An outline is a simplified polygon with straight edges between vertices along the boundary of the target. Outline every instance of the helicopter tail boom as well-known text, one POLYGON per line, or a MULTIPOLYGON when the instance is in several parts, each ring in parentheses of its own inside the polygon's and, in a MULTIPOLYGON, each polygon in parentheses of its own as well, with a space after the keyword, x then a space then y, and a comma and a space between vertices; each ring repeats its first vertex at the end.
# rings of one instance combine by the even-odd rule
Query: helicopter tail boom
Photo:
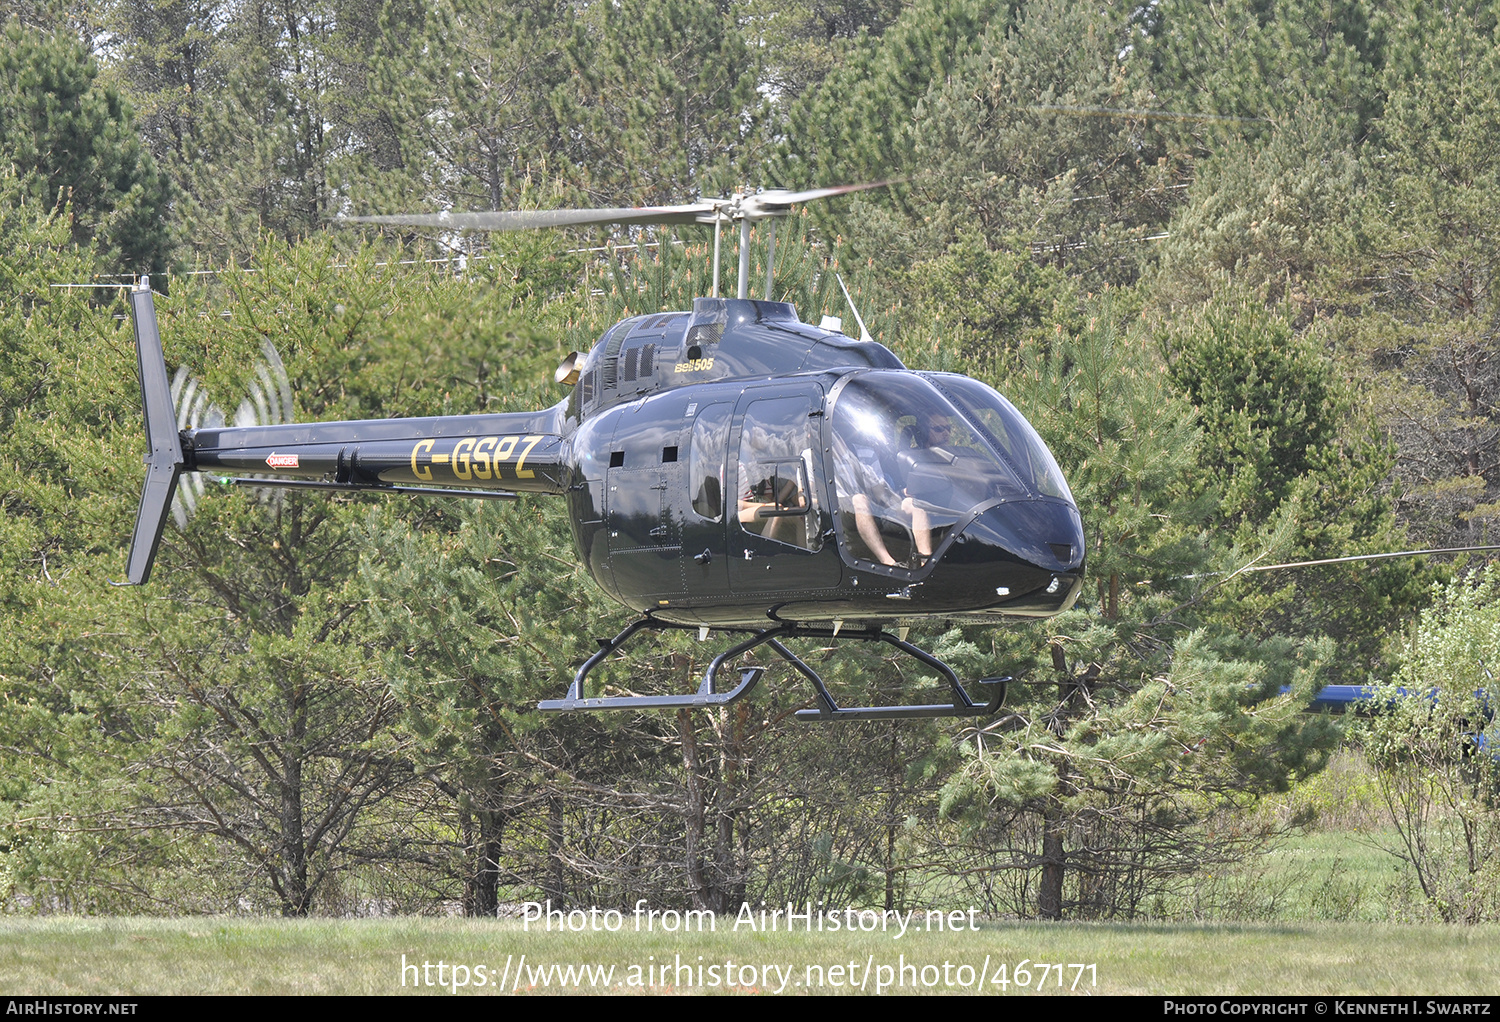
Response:
POLYGON ((509 491, 558 494, 566 492, 568 480, 562 435, 549 431, 548 413, 514 413, 419 419, 394 419, 197 430, 183 434, 194 470, 254 474, 257 479, 246 484, 275 486, 286 480, 314 481, 331 488, 464 487, 478 491, 509 491))
POLYGON ((129 292, 148 448, 145 460, 147 471, 134 527, 125 584, 147 583, 179 480, 184 472, 219 472, 240 477, 222 481, 253 486, 515 499, 518 492, 559 494, 567 492, 569 482, 561 405, 535 412, 179 429, 148 277, 129 292))

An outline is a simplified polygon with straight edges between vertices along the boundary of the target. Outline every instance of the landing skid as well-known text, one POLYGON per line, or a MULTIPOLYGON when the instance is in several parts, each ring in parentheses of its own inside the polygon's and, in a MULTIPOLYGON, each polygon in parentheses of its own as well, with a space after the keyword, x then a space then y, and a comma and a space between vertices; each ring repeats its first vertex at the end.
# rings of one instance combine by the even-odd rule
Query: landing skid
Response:
POLYGON ((988 716, 997 712, 1005 699, 1009 677, 987 678, 978 683, 990 690, 985 702, 974 702, 950 666, 926 651, 881 629, 843 630, 787 623, 763 630, 731 629, 751 632, 751 636, 721 652, 708 666, 697 692, 689 695, 585 697, 584 681, 595 668, 641 630, 696 630, 696 626, 664 622, 645 617, 633 621, 613 639, 598 639, 600 649, 580 667, 564 699, 540 701, 538 708, 543 712, 674 709, 691 709, 729 705, 751 694, 766 670, 758 666, 739 669, 739 683, 724 692, 719 689, 718 674, 726 662, 764 644, 810 681, 815 691, 817 707, 797 711, 796 718, 806 722, 837 720, 876 720, 988 716), (938 672, 948 681, 953 696, 952 703, 866 707, 840 707, 817 672, 782 643, 782 638, 834 638, 886 642, 938 672))

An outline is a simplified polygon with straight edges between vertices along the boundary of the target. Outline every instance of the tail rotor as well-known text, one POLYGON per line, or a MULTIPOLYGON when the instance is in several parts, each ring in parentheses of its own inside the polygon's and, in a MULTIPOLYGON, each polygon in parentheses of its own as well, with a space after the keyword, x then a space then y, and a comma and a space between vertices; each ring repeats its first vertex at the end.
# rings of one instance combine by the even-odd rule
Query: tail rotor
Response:
MULTIPOLYGON (((138 585, 148 582, 168 513, 180 529, 185 529, 206 489, 203 476, 192 469, 190 450, 183 449, 182 431, 226 426, 224 412, 209 400, 199 381, 180 368, 169 383, 149 279, 144 277, 128 294, 136 343, 146 432, 149 448, 145 459, 147 474, 134 527, 125 584, 138 585)), ((274 346, 267 340, 262 347, 264 359, 256 368, 250 391, 235 413, 234 426, 278 425, 291 418, 292 400, 288 373, 274 346)), ((271 490, 262 490, 263 499, 270 499, 271 490)))

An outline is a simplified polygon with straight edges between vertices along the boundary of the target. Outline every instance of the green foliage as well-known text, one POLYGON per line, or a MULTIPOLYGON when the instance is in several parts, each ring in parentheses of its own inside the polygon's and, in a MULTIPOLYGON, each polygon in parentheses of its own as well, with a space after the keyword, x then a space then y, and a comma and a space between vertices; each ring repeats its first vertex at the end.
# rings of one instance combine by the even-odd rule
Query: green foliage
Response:
POLYGON ((1130 281, 1143 254, 1140 243, 1164 224, 1182 168, 1183 150, 1151 119, 1124 114, 1153 108, 1148 66, 1130 57, 1135 17, 1124 8, 1086 9, 1070 4, 1036 0, 995 10, 996 5, 912 6, 866 53, 796 102, 790 117, 791 138, 777 172, 785 179, 810 176, 829 180, 904 177, 889 203, 881 194, 857 199, 849 233, 856 252, 900 265, 941 254, 955 238, 975 228, 990 241, 1024 235, 1043 258, 1097 283, 1130 281))
POLYGON ((1158 302, 1170 307, 1192 306, 1234 286, 1263 294, 1307 309, 1327 292, 1341 270, 1337 263, 1330 271, 1329 255, 1345 256, 1366 244, 1370 229, 1365 211, 1349 200, 1367 187, 1366 171, 1350 141, 1332 117, 1320 116, 1316 106, 1258 139, 1224 139, 1209 157, 1197 161, 1184 204, 1177 210, 1159 247, 1158 263, 1147 287, 1158 302))
POLYGON ((900 0, 798 0, 792 3, 767 0, 738 0, 734 7, 736 21, 743 26, 749 44, 763 52, 762 91, 781 103, 788 103, 835 71, 853 46, 866 36, 879 36, 899 17, 905 4, 900 0))
POLYGON ((1154 64, 1156 82, 1166 110, 1207 114, 1206 120, 1183 119, 1182 131, 1204 148, 1215 148, 1224 135, 1262 134, 1274 125, 1288 126, 1307 117, 1310 109, 1336 121, 1344 138, 1358 138, 1380 109, 1381 91, 1376 83, 1393 33, 1379 0, 1235 0, 1213 5, 1169 2, 1154 6, 1140 45, 1141 55, 1154 64))
POLYGON ((991 20, 977 46, 956 61, 951 74, 937 83, 915 110, 915 122, 899 148, 903 164, 927 172, 913 180, 910 209, 922 219, 903 228, 913 239, 950 238, 972 223, 992 239, 1025 233, 1044 257, 1092 284, 1129 282, 1145 252, 1142 241, 1162 228, 1184 170, 1184 151, 1155 119, 1134 114, 1154 107, 1149 68, 1133 56, 1132 40, 1140 34, 1128 7, 1087 8, 1057 0, 1035 0, 1016 7, 1013 21, 991 20))
POLYGON ((360 578, 373 626, 384 648, 383 670, 412 740, 413 769, 452 803, 453 829, 410 828, 404 839, 416 845, 459 845, 466 912, 491 915, 496 910, 503 832, 525 803, 539 798, 536 770, 549 742, 535 733, 547 726, 534 705, 565 690, 576 667, 593 651, 586 648, 599 619, 620 616, 589 583, 573 555, 567 521, 560 508, 495 507, 488 502, 474 502, 431 517, 419 532, 391 506, 372 513, 360 578))
POLYGON ((776 174, 780 183, 803 188, 811 182, 879 180, 901 171, 891 160, 920 100, 984 34, 985 23, 1000 13, 1000 5, 984 0, 953 4, 931 0, 909 6, 878 39, 861 36, 842 57, 840 67, 792 104, 787 114, 786 143, 778 155, 776 174))
POLYGON ((1219 628, 1184 632, 1185 622, 1221 619, 1195 610, 1195 574, 1225 553, 1203 528, 1220 498, 1217 481, 1197 475, 1204 459, 1198 413, 1171 387, 1166 365, 1147 325, 1122 310, 1123 299, 1108 295, 1094 304, 1076 334, 1061 327, 994 357, 996 382, 1035 423, 1061 461, 1085 517, 1089 563, 1098 593, 1028 637, 1051 651, 1050 666, 1034 651, 1010 661, 1031 684, 1002 720, 975 731, 943 792, 943 813, 964 823, 990 851, 990 870, 1020 872, 1033 878, 1006 909, 1049 917, 1140 913, 1201 869, 1235 861, 1270 835, 1265 827, 1242 825, 1226 838, 1224 830, 1257 796, 1319 769, 1339 734, 1323 719, 1300 712, 1327 675, 1333 644, 1240 638, 1219 628))
POLYGON ((1147 331, 1126 312, 1126 299, 1106 296, 1094 305, 1075 334, 1056 324, 1052 334, 1023 342, 1011 353, 995 358, 992 382, 1018 406, 1046 440, 1063 469, 1084 516, 1090 574, 1097 580, 1097 608, 1109 621, 1121 616, 1123 604, 1180 589, 1182 577, 1202 565, 1207 552, 1201 528, 1212 507, 1213 495, 1192 483, 1202 436, 1193 407, 1165 387, 1164 367, 1147 331))
POLYGON ((62 31, 48 35, 12 23, 5 26, 0 55, 0 166, 14 168, 29 200, 48 206, 59 203, 68 207, 73 237, 80 244, 96 244, 103 265, 132 272, 158 272, 164 268, 169 248, 167 209, 171 192, 136 135, 131 110, 114 89, 97 82, 98 66, 77 39, 62 31))
MULTIPOLYGON (((137 776, 135 814, 158 825, 211 836, 237 853, 244 867, 232 874, 243 897, 289 915, 303 915, 336 886, 339 875, 385 839, 364 830, 365 810, 411 778, 392 699, 361 627, 363 602, 354 580, 364 534, 364 509, 354 502, 301 494, 286 498, 238 491, 210 494, 184 534, 164 536, 153 590, 117 610, 128 629, 119 664, 100 668, 106 679, 119 670, 130 682, 137 776)), ((307 420, 378 415, 391 405, 391 377, 363 372, 377 337, 389 348, 405 338, 387 330, 433 328, 441 304, 410 275, 393 290, 365 252, 347 272, 333 265, 329 244, 263 250, 258 273, 229 273, 218 283, 231 302, 229 318, 198 315, 211 296, 184 288, 162 305, 163 335, 171 339, 170 356, 213 367, 203 382, 214 395, 244 393, 264 339, 275 343, 297 384, 296 415, 307 420), (407 303, 420 294, 425 316, 406 318, 407 303)))
POLYGON ((1495 142, 1500 116, 1493 82, 1500 78, 1500 52, 1493 4, 1464 4, 1441 16, 1416 4, 1395 4, 1389 15, 1391 46, 1381 82, 1389 97, 1373 126, 1367 174, 1372 183, 1359 207, 1369 229, 1369 242, 1350 258, 1345 303, 1361 302, 1365 315, 1345 322, 1343 334, 1356 365, 1362 361, 1386 405, 1384 424, 1399 444, 1397 476, 1404 488, 1402 514, 1429 544, 1484 543, 1494 528, 1500 471, 1490 439, 1500 379, 1493 355, 1496 287, 1500 273, 1491 239, 1499 226, 1492 197, 1500 183, 1500 151, 1495 142))
POLYGON ((1489 665, 1500 663, 1500 569, 1491 566, 1473 579, 1457 579, 1440 588, 1405 646, 1399 671, 1389 683, 1374 686, 1376 712, 1365 722, 1364 748, 1377 769, 1381 794, 1400 841, 1387 849, 1411 866, 1428 910, 1444 922, 1476 923, 1495 920, 1500 912, 1500 770, 1494 752, 1500 745, 1500 730, 1494 711, 1494 679, 1489 665))
POLYGON ((569 78, 554 96, 555 117, 568 128, 556 143, 562 155, 586 173, 585 191, 595 206, 681 203, 694 194, 720 194, 736 181, 735 174, 755 166, 748 153, 756 106, 756 57, 726 14, 717 7, 687 0, 635 0, 631 2, 590 5, 582 11, 567 49, 569 78))
POLYGON ((0 847, 13 889, 40 909, 109 910, 152 905, 148 876, 172 854, 171 842, 114 828, 107 823, 128 799, 121 769, 129 743, 120 687, 94 683, 100 664, 118 663, 123 630, 110 614, 113 592, 106 583, 121 573, 117 538, 129 529, 138 476, 140 414, 130 345, 109 317, 119 306, 92 307, 80 291, 48 288, 56 273, 71 281, 84 281, 97 269, 90 252, 75 247, 66 217, 24 193, 13 177, 0 178, 0 411, 0 656, 0 729, 5 735, 0 758, 6 804, 0 847), (138 884, 115 871, 121 861, 136 863, 138 884))
POLYGON ((1133 915, 1149 911, 1154 900, 1179 896, 1194 875, 1231 866, 1268 841, 1274 829, 1244 815, 1259 794, 1285 789, 1292 779, 1318 771, 1341 736, 1327 717, 1310 717, 1302 709, 1320 686, 1334 647, 1328 642, 1298 647, 1285 639, 1264 643, 1194 632, 1146 657, 1154 637, 1139 625, 1127 637, 1076 611, 1057 620, 1055 694, 1039 688, 999 722, 976 730, 966 744, 966 758, 944 786, 941 808, 986 849, 985 867, 997 873, 1015 871, 1035 877, 1025 894, 1004 904, 1004 910, 1045 917, 1133 915))
MULTIPOLYGON (((341 874, 390 839, 368 831, 369 810, 412 778, 394 701, 372 650, 354 577, 367 531, 363 506, 304 494, 274 499, 240 491, 211 494, 185 533, 165 536, 152 594, 109 590, 100 576, 118 573, 119 537, 129 535, 129 501, 140 480, 133 470, 81 477, 109 490, 99 500, 111 513, 86 559, 64 547, 34 553, 37 579, 15 592, 14 610, 29 627, 12 629, 3 661, 15 711, 12 733, 45 769, 24 771, 37 785, 17 790, 18 819, 32 819, 59 801, 90 816, 57 815, 48 827, 17 832, 21 880, 69 884, 68 903, 94 903, 117 885, 127 861, 162 870, 172 848, 149 841, 152 831, 205 836, 242 865, 218 873, 216 905, 155 885, 154 896, 211 909, 246 900, 297 915, 336 893, 341 874), (82 863, 65 855, 75 833, 101 833, 114 848, 82 863)), ((484 314, 474 288, 443 276, 384 278, 369 250, 341 268, 327 242, 289 250, 267 245, 256 273, 229 273, 209 291, 182 286, 159 305, 169 359, 203 366, 207 391, 231 409, 250 383, 263 341, 276 343, 297 383, 296 414, 316 419, 424 411, 457 399, 482 409, 511 390, 505 352, 518 343, 501 307, 484 314), (221 300, 230 303, 228 318, 209 314, 221 300)), ((67 446, 31 454, 49 488, 58 488, 96 455, 107 464, 127 466, 138 448, 140 423, 128 329, 81 307, 82 336, 55 331, 37 306, 19 337, 40 349, 87 340, 87 325, 110 324, 104 343, 82 348, 106 360, 61 388, 45 378, 31 387, 35 422, 46 430, 48 398, 115 395, 92 405, 111 428, 71 411, 65 423, 100 437, 81 458, 59 459, 70 444, 54 420, 50 440, 67 446)), ((37 523, 66 528, 70 514, 89 514, 89 489, 76 485, 71 500, 59 491, 57 516, 37 514, 37 523)), ((53 365, 64 350, 17 361, 17 368, 53 365)), ((50 435, 30 428, 6 433, 15 443, 50 435)))
MULTIPOLYGON (((1197 484, 1203 494, 1216 494, 1215 527, 1228 546, 1221 567, 1230 572, 1249 566, 1391 551, 1404 543, 1383 485, 1395 462, 1390 445, 1374 428, 1356 390, 1340 377, 1319 341, 1326 335, 1319 326, 1299 333, 1285 308, 1269 312, 1260 299, 1228 289, 1218 297, 1157 327, 1171 382, 1198 408, 1206 442, 1197 484)), ((1344 643, 1345 676, 1356 683, 1382 660, 1384 640, 1379 623, 1412 611, 1423 601, 1424 578, 1418 564, 1405 562, 1227 576, 1206 595, 1215 618, 1255 634, 1329 635, 1344 643)))
MULTIPOLYGON (((1198 410, 1207 440, 1199 487, 1221 493, 1219 515, 1233 529, 1253 530, 1271 519, 1308 475, 1349 477, 1353 454, 1340 445, 1339 428, 1352 417, 1349 399, 1341 393, 1331 365, 1306 335, 1298 336, 1286 316, 1269 314, 1256 302, 1229 299, 1207 304, 1189 318, 1178 318, 1165 326, 1162 341, 1169 380, 1198 410)), ((1355 490, 1364 491, 1385 475, 1390 463, 1376 460, 1367 477, 1354 483, 1355 490)), ((1382 451, 1370 440, 1363 461, 1382 451)))
POLYGON ((381 213, 439 208, 507 209, 575 203, 582 199, 577 176, 557 151, 566 125, 554 116, 551 95, 569 79, 565 47, 571 37, 572 12, 557 4, 500 5, 481 3, 436 4, 416 23, 394 6, 383 15, 367 64, 368 130, 359 132, 366 146, 346 167, 344 188, 356 212, 381 213))
POLYGON ((1076 330, 1076 288, 1064 273, 1050 266, 1036 264, 1023 240, 992 248, 977 231, 967 230, 952 244, 944 255, 917 264, 901 276, 901 289, 908 297, 905 317, 911 322, 906 343, 919 339, 925 324, 931 330, 934 347, 944 343, 967 363, 978 362, 1044 336, 1045 330, 1059 323, 1076 330))

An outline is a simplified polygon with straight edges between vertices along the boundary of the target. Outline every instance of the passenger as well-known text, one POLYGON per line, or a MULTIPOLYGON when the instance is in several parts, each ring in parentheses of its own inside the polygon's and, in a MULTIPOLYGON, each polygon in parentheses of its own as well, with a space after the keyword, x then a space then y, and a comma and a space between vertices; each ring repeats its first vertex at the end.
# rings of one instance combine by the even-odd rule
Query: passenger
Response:
POLYGON ((808 503, 802 488, 796 462, 742 464, 740 466, 741 491, 739 502, 738 518, 744 528, 765 538, 809 549, 805 533, 808 527, 805 520, 808 503))

